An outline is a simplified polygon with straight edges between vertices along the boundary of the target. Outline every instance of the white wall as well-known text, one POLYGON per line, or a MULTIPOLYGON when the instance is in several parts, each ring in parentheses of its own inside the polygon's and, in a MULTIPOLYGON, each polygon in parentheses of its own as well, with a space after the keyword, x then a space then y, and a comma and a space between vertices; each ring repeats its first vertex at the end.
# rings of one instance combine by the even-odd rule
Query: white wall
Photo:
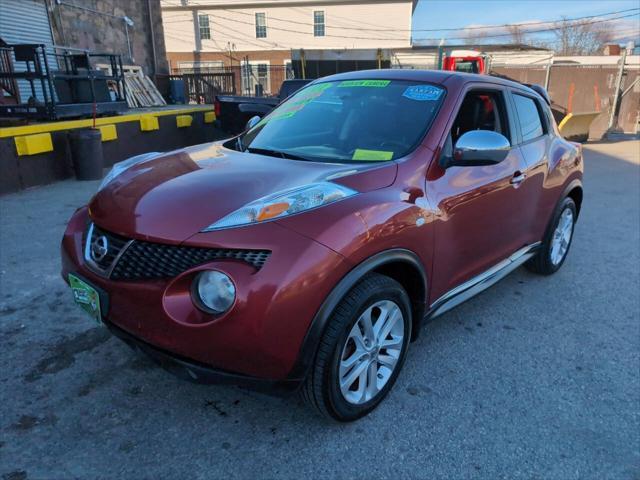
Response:
MULTIPOLYGON (((287 1, 277 2, 283 5, 273 6, 276 2, 255 1, 251 4, 265 3, 265 7, 240 8, 244 2, 231 3, 212 0, 190 0, 189 6, 198 5, 197 13, 210 15, 211 40, 201 40, 201 51, 228 51, 228 44, 235 44, 235 51, 306 49, 377 48, 401 48, 410 46, 412 1, 364 2, 360 4, 341 4, 329 0, 321 4, 309 1, 313 5, 301 6, 305 0, 294 2, 296 6, 286 7, 287 1), (317 10, 325 11, 325 37, 313 37, 313 13, 317 10), (267 38, 256 38, 255 12, 266 13, 267 38), (381 32, 380 29, 396 30, 396 32, 381 32), (229 8, 219 8, 220 4, 228 4, 229 8)), ((182 8, 171 10, 180 4, 174 0, 162 0, 164 29, 167 52, 192 52, 197 49, 193 20, 194 10, 182 8)))

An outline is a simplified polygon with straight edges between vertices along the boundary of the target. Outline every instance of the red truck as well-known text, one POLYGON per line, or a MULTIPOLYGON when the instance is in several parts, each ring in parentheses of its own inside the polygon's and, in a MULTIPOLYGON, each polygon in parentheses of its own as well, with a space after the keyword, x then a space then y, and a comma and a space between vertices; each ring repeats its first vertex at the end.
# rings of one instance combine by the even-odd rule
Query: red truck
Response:
POLYGON ((467 73, 484 74, 488 73, 490 56, 474 50, 454 50, 446 53, 442 60, 442 70, 451 71, 455 71, 467 73))

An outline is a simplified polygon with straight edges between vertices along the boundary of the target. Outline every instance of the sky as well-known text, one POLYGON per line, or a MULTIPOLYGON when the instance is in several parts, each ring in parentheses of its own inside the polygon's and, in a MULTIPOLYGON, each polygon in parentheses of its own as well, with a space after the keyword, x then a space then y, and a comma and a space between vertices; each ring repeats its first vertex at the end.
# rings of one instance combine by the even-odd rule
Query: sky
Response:
MULTIPOLYGON (((426 38, 462 36, 458 32, 418 32, 417 29, 452 28, 463 26, 491 25, 511 23, 536 22, 559 19, 563 16, 573 18, 640 7, 640 0, 447 0, 419 0, 413 16, 414 41, 419 42, 426 38)), ((637 32, 640 27, 640 16, 636 16, 618 21, 625 23, 619 26, 627 33, 630 27, 637 32)), ((550 28, 549 24, 529 28, 550 28)), ((492 39, 491 42, 509 41, 505 39, 492 39)), ((446 44, 461 43, 454 41, 450 41, 446 44)), ((548 34, 536 34, 542 38, 548 34)), ((637 39, 639 34, 631 35, 637 39)))

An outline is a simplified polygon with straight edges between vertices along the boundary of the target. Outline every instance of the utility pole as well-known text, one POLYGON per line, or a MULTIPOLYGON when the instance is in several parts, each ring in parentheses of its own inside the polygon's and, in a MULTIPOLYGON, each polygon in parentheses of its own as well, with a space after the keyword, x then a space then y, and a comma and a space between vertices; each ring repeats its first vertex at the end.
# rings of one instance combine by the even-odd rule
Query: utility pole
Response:
POLYGON ((553 64, 553 54, 552 54, 549 59, 546 69, 545 78, 544 88, 548 91, 549 88, 550 78, 551 69, 553 64))
POLYGON ((617 118, 618 109, 622 84, 624 73, 625 61, 626 63, 627 50, 625 49, 622 53, 617 77, 615 86, 614 99, 611 108, 607 132, 611 133, 617 118))

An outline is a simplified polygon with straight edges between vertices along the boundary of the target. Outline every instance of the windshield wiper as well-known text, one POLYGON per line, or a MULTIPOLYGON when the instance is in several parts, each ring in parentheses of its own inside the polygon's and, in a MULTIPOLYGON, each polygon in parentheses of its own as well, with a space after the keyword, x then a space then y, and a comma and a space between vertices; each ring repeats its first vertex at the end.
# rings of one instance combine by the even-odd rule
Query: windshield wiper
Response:
POLYGON ((309 159, 304 157, 289 153, 284 151, 280 151, 271 149, 258 148, 252 147, 248 147, 245 151, 252 153, 269 156, 278 157, 285 159, 299 160, 310 161, 309 159))

